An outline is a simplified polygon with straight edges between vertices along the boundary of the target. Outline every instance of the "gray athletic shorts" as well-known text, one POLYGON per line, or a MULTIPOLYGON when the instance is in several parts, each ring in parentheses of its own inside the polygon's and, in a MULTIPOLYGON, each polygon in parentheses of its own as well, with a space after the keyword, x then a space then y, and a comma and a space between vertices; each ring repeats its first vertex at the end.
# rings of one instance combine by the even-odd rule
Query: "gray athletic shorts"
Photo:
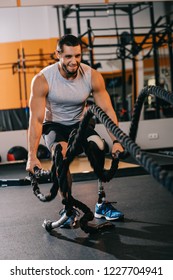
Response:
MULTIPOLYGON (((52 146, 56 143, 61 142, 68 142, 70 134, 71 134, 74 129, 78 129, 79 125, 79 123, 77 123, 73 125, 67 126, 62 124, 51 122, 45 122, 43 125, 43 136, 45 143, 45 144, 51 152, 51 150, 52 146)), ((87 140, 87 138, 93 135, 98 135, 98 133, 94 130, 94 126, 93 122, 90 122, 84 132, 83 137, 83 143, 81 143, 81 147, 79 147, 79 153, 83 151, 83 148, 82 148, 87 140)))

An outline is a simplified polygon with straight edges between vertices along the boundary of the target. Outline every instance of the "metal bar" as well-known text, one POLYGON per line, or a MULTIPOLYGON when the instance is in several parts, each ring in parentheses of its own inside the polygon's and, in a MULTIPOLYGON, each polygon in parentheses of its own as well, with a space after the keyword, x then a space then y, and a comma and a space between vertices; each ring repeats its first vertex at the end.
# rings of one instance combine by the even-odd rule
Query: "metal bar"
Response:
POLYGON ((20 104, 22 108, 22 94, 21 79, 21 72, 20 57, 20 51, 21 50, 17 49, 17 57, 18 55, 17 66, 18 77, 19 89, 19 94, 20 104))
MULTIPOLYGON (((171 79, 170 77, 171 87, 171 92, 173 92, 173 55, 172 40, 172 33, 170 29, 171 28, 168 28, 167 33, 168 31, 168 44, 169 56, 170 60, 169 58, 170 64, 170 75, 171 79)), ((168 27, 171 27, 170 26, 173 22, 170 21, 170 16, 168 15, 166 19, 168 27)))
MULTIPOLYGON (((159 66, 158 49, 157 43, 156 40, 155 29, 156 23, 154 21, 154 14, 153 3, 151 3, 150 6, 150 18, 152 27, 151 30, 155 32, 152 33, 153 44, 153 48, 154 62, 155 79, 155 85, 158 86, 159 86, 160 75, 159 66)), ((157 96, 155 99, 156 103, 156 118, 160 118, 160 108, 157 96)))
POLYGON ((137 76, 136 71, 136 66, 135 55, 133 53, 133 44, 135 43, 134 36, 134 29, 133 16, 131 12, 129 14, 130 27, 131 29, 132 45, 132 56, 133 54, 132 58, 133 72, 132 79, 133 77, 133 95, 131 107, 133 108, 135 102, 137 97, 137 85, 136 74, 137 76))
POLYGON ((76 14, 77 28, 78 36, 82 35, 81 34, 80 20, 80 12, 79 5, 76 5, 76 14))
POLYGON ((59 35, 61 38, 61 24, 60 19, 59 6, 55 6, 57 13, 58 27, 59 35))
POLYGON ((92 35, 92 31, 90 23, 90 21, 88 18, 87 23, 88 36, 89 50, 90 64, 92 68, 94 66, 93 51, 92 35))
POLYGON ((27 108, 27 102, 28 104, 27 99, 27 88, 26 73, 26 68, 25 57, 24 48, 22 48, 22 64, 23 70, 24 82, 25 96, 25 105, 27 108))

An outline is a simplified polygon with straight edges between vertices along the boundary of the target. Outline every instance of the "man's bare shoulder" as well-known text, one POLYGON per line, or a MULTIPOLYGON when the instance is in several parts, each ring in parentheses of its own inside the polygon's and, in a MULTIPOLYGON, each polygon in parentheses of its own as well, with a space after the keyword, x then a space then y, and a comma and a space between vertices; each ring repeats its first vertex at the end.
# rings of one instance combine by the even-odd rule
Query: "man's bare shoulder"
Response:
POLYGON ((47 87, 47 83, 46 79, 42 73, 40 72, 34 76, 32 80, 31 85, 32 89, 34 87, 38 87, 42 86, 43 87, 47 87))
POLYGON ((46 83, 46 79, 43 74, 43 73, 40 72, 38 73, 33 77, 32 82, 35 83, 44 82, 45 81, 46 83))
POLYGON ((104 84, 104 80, 103 77, 101 73, 94 69, 93 68, 91 73, 92 81, 92 85, 95 86, 101 86, 101 88, 104 84))
POLYGON ((37 74, 33 77, 31 85, 32 91, 38 93, 36 94, 46 95, 48 92, 48 84, 46 79, 42 73, 41 72, 37 74))

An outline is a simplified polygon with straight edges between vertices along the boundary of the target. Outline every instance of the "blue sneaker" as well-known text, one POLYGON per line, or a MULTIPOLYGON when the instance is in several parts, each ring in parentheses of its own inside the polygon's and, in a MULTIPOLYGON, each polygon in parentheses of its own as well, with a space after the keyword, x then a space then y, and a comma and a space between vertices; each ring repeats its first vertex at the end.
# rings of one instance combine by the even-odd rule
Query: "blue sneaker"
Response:
POLYGON ((119 219, 119 220, 124 218, 124 214, 115 208, 114 208, 110 202, 103 202, 100 204, 97 203, 95 207, 95 215, 94 213, 95 218, 105 218, 107 220, 115 220, 119 219))
MULTIPOLYGON (((62 228, 71 228, 76 226, 77 222, 78 219, 76 218, 81 215, 80 214, 78 210, 74 208, 73 207, 73 212, 71 216, 59 227, 62 228)), ((66 211, 64 208, 60 210, 59 214, 62 216, 66 213, 66 211)))

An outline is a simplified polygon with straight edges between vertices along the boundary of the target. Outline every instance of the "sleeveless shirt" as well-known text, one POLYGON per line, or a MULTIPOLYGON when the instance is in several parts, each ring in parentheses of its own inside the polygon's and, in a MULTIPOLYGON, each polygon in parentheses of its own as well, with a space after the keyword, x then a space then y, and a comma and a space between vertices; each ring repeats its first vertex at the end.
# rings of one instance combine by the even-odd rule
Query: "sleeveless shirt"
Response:
POLYGON ((66 125, 71 125, 81 121, 85 112, 86 101, 92 91, 91 80, 91 67, 85 64, 81 63, 77 74, 76 78, 72 80, 65 79, 60 73, 58 66, 59 61, 53 64, 46 67, 40 71, 46 79, 48 84, 49 90, 46 100, 45 120, 43 121, 45 122, 49 121, 59 123, 66 125))

